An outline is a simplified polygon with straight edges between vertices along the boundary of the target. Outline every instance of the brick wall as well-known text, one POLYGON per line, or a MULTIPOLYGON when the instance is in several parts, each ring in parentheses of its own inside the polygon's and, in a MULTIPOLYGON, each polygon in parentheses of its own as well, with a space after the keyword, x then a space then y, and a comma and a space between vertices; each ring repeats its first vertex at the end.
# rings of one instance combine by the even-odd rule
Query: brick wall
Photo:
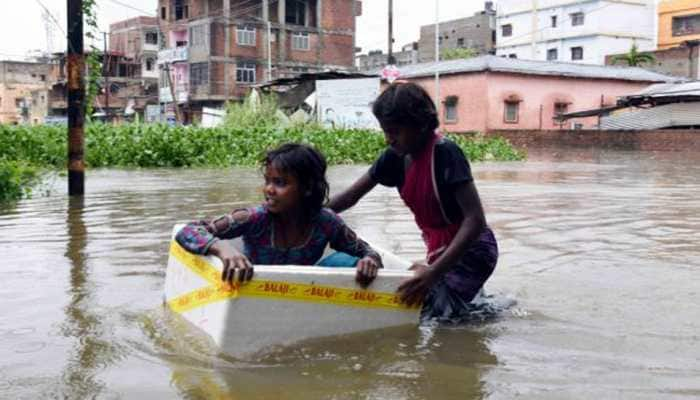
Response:
POLYGON ((595 147, 625 150, 660 151, 687 151, 696 152, 700 151, 700 130, 666 130, 644 131, 612 131, 590 130, 507 130, 505 131, 489 131, 486 136, 500 136, 506 138, 515 146, 519 148, 526 148, 566 147, 579 148, 595 147))
POLYGON ((351 36, 329 35, 325 35, 323 40, 324 40, 323 48, 321 53, 322 57, 322 62, 326 64, 345 66, 350 67, 354 65, 354 51, 350 51, 353 47, 353 39, 351 36))
POLYGON ((344 0, 323 0, 322 20, 321 25, 322 29, 345 30, 353 31, 355 28, 355 6, 354 1, 344 0))

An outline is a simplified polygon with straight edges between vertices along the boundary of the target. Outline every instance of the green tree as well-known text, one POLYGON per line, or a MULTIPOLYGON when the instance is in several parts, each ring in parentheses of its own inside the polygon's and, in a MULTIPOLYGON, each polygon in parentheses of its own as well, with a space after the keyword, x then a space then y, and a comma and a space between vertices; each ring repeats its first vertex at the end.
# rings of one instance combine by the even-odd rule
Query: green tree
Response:
POLYGON ((478 53, 475 49, 471 48, 453 48, 449 49, 445 49, 441 51, 441 60, 467 59, 474 57, 478 55, 478 53))
POLYGON ((640 66, 645 63, 652 63, 656 61, 654 54, 639 52, 635 42, 632 46, 629 52, 625 54, 617 55, 611 58, 612 64, 616 64, 619 62, 625 62, 628 66, 633 67, 640 66))

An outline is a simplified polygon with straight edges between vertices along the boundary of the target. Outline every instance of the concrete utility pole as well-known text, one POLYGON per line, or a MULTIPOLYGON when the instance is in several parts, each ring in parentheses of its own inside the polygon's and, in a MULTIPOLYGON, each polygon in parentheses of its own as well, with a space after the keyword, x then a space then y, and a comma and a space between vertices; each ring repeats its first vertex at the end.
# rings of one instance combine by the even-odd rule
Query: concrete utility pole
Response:
POLYGON ((393 65, 396 63, 393 54, 393 41, 394 43, 393 34, 393 0, 388 0, 388 55, 387 62, 389 65, 393 65))
POLYGON ((164 67, 166 73, 166 76, 172 99, 176 118, 176 123, 181 125, 182 119, 180 113, 178 101, 176 97, 176 92, 173 84, 172 79, 170 72, 170 63, 165 62, 164 67))
POLYGON ((83 21, 82 0, 67 0, 67 21, 68 37, 67 60, 67 81, 68 91, 67 95, 68 131, 68 196, 82 196, 84 192, 84 174, 85 170, 84 157, 85 86, 84 77, 85 63, 84 54, 83 21))

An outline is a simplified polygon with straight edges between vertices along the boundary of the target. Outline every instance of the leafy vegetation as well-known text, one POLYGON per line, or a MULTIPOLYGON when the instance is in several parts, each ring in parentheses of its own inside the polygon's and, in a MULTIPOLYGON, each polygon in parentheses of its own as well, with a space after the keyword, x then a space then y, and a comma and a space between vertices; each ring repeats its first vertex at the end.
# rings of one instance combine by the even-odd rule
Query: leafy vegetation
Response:
POLYGON ((646 63, 654 63, 656 60, 655 56, 651 53, 639 52, 636 43, 631 46, 630 52, 612 57, 612 63, 617 64, 618 62, 622 62, 626 63, 629 67, 635 67, 640 66, 646 63))
MULTIPOLYGON (((372 163, 385 147, 383 135, 377 131, 353 129, 330 129, 314 123, 292 123, 278 111, 273 101, 263 99, 257 104, 230 105, 223 127, 207 128, 191 126, 179 126, 132 124, 117 126, 93 122, 86 126, 85 143, 85 162, 90 167, 202 167, 256 166, 265 151, 286 142, 300 142, 310 144, 324 153, 330 164, 372 163)), ((0 157, 3 180, 0 184, 0 198, 15 198, 25 193, 18 189, 33 182, 30 170, 36 174, 37 168, 64 168, 67 161, 67 134, 65 126, 16 126, 0 125, 0 157)), ((491 160, 520 160, 525 156, 513 148, 506 140, 478 135, 463 135, 447 134, 456 141, 472 161, 491 160)))
POLYGON ((31 187, 38 179, 38 169, 26 163, 18 161, 14 161, 0 160, 0 204, 27 196, 31 193, 31 187))
MULTIPOLYGON (((316 125, 294 125, 272 128, 267 126, 232 128, 169 127, 164 125, 145 125, 133 124, 118 126, 93 123, 86 128, 86 164, 91 167, 167 167, 256 165, 265 151, 286 142, 303 142, 314 146, 324 153, 330 164, 371 163, 384 148, 384 139, 381 133, 374 131, 350 129, 329 129, 316 125)), ((0 126, 0 158, 27 162, 35 165, 61 168, 66 165, 66 127, 42 126, 0 126)), ((487 159, 502 160, 518 160, 524 157, 503 139, 478 136, 466 136, 449 134, 462 148, 473 162, 487 159)))
POLYGON ((450 48, 448 49, 444 49, 440 52, 440 56, 441 60, 445 60, 466 59, 475 57, 478 55, 478 51, 473 48, 450 48))

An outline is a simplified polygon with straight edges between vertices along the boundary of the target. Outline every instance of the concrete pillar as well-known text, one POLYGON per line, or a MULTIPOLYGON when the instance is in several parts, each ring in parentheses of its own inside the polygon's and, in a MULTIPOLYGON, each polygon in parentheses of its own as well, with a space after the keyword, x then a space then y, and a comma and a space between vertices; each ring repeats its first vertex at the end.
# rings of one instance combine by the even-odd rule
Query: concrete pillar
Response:
MULTIPOLYGON (((316 26, 318 29, 318 45, 316 48, 316 56, 317 64, 320 70, 323 64, 322 56, 324 47, 324 39, 322 19, 323 12, 323 0, 316 0, 316 26)), ((353 7, 353 13, 354 11, 354 5, 353 7)), ((355 3, 353 0, 353 4, 355 3)))
POLYGON ((263 28, 265 33, 263 37, 265 38, 263 47, 264 49, 264 53, 262 58, 264 58, 267 72, 265 75, 268 81, 271 79, 271 60, 269 59, 271 52, 271 30, 267 28, 269 28, 270 17, 269 16, 269 0, 262 0, 262 17, 265 22, 265 26, 263 28))
POLYGON ((231 0, 223 0, 223 4, 224 10, 223 9, 224 21, 225 25, 224 26, 224 42, 225 42, 223 70, 224 78, 224 98, 226 102, 228 102, 229 96, 229 77, 228 70, 230 53, 231 37, 231 31, 230 27, 232 23, 231 18, 231 0))
MULTIPOLYGON (((323 0, 317 0, 316 3, 316 27, 321 30, 323 26, 322 22, 323 10, 323 0)), ((353 13, 355 12, 355 8, 354 1, 353 2, 353 13)))
POLYGON ((287 36, 285 27, 286 13, 286 0, 278 0, 278 20, 279 24, 278 47, 278 68, 286 59, 286 48, 287 36))

